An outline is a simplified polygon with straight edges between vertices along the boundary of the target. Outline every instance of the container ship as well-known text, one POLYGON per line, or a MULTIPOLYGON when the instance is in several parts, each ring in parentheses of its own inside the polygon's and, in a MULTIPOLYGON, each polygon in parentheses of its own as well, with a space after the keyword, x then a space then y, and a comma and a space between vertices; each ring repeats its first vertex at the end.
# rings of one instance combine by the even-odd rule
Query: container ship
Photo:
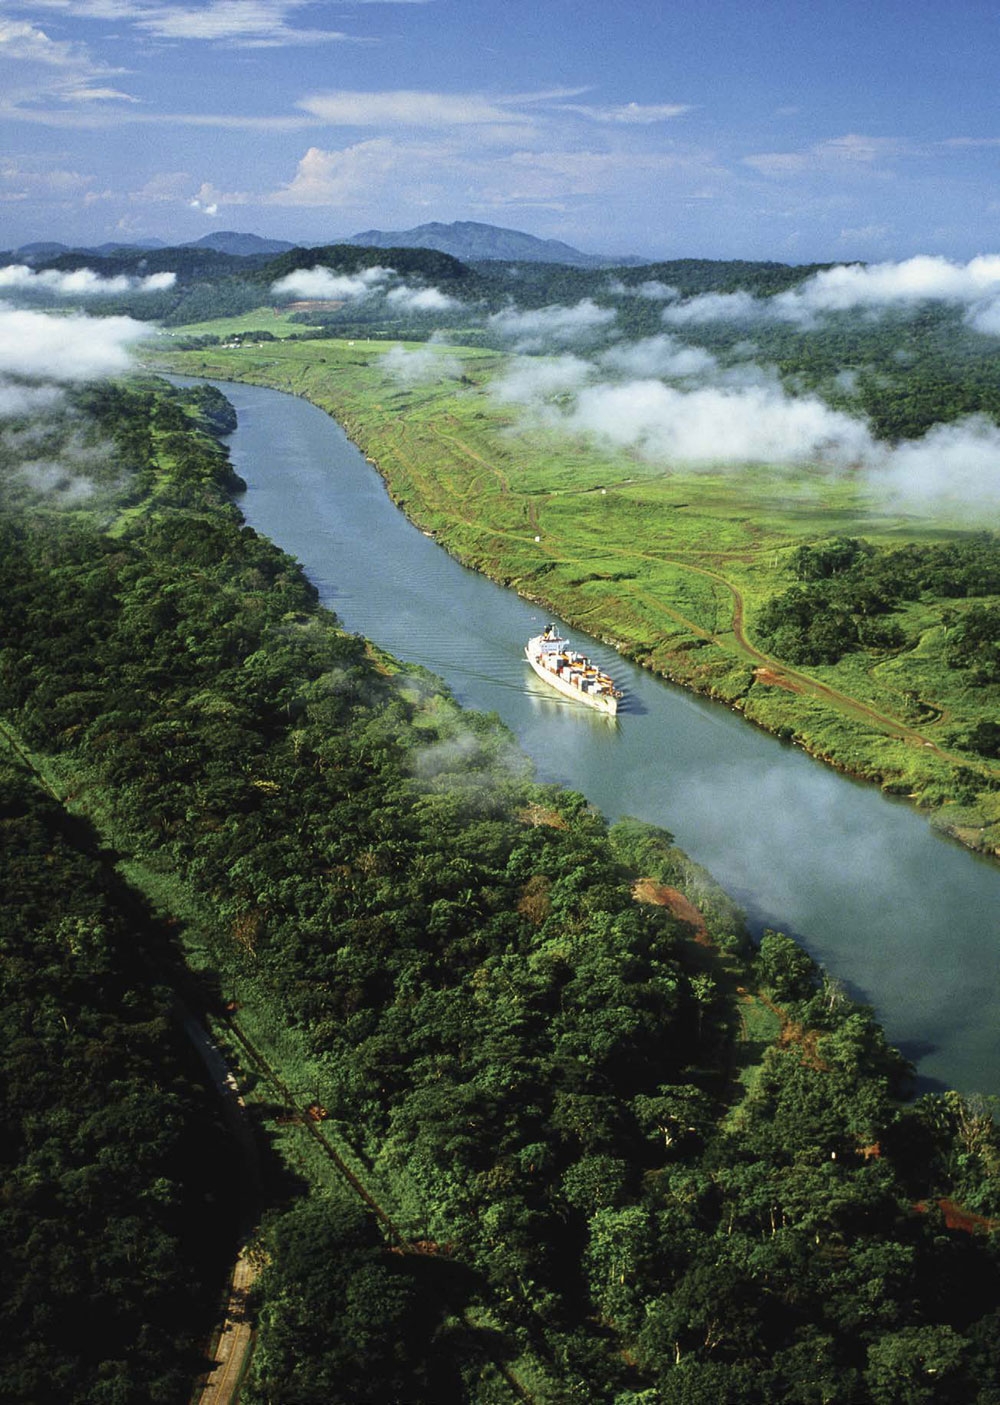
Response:
POLYGON ((565 696, 584 703, 608 715, 615 716, 622 693, 615 686, 610 676, 604 673, 583 654, 569 649, 569 640, 560 637, 554 625, 549 624, 543 633, 529 640, 525 648, 526 658, 538 676, 565 696))

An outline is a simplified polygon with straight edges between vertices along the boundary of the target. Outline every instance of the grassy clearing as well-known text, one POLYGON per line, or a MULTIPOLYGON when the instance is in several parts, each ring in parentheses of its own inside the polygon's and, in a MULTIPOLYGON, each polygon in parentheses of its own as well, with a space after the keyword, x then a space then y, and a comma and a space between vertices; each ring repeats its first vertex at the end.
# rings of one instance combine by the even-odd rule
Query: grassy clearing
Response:
POLYGON ((742 1122, 742 1100, 751 1092, 759 1079, 765 1052, 777 1039, 781 1031, 781 1017, 771 1003, 754 994, 742 990, 739 996, 740 1031, 734 1050, 734 1079, 742 1090, 742 1095, 735 1098, 728 1114, 725 1125, 731 1130, 736 1130, 742 1122))
POLYGON ((187 339, 198 336, 216 336, 224 340, 233 335, 262 330, 270 332, 275 337, 286 338, 308 329, 303 324, 292 322, 292 312, 288 310, 279 311, 269 305, 264 305, 249 312, 230 317, 200 323, 190 324, 181 329, 169 329, 160 334, 165 344, 169 345, 168 339, 187 339))
MULTIPOLYGON (((898 613, 910 643, 901 653, 850 655, 835 666, 803 669, 766 655, 754 642, 754 619, 767 599, 793 582, 788 562, 797 546, 837 535, 863 536, 878 545, 945 540, 963 530, 957 525, 904 519, 873 499, 860 480, 812 470, 781 470, 763 465, 740 472, 674 470, 524 420, 520 410, 499 400, 491 388, 508 361, 495 352, 460 346, 394 345, 376 341, 288 340, 254 348, 212 348, 170 357, 170 368, 197 375, 252 381, 306 397, 336 417, 381 471, 400 507, 464 562, 552 608, 575 626, 615 644, 624 654, 688 686, 725 700, 760 725, 794 740, 832 764, 936 810, 935 822, 981 850, 1000 854, 1000 768, 963 746, 971 727, 998 714, 997 689, 971 689, 944 663, 941 609, 950 602, 922 601, 898 613)), ((228 327, 229 322, 184 329, 188 333, 228 327)))

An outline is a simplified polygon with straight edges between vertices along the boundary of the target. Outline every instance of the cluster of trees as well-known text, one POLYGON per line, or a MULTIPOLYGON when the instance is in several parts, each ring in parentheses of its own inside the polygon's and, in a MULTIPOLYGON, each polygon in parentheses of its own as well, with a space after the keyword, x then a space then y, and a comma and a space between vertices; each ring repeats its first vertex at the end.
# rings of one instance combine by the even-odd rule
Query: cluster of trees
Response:
POLYGON ((0 910, 0 1043, 0 1174, 4 1189, 0 1211, 3 1264, 0 1282, 0 1397, 14 1405, 134 1405, 186 1401, 209 1335, 233 1225, 222 1179, 229 1168, 227 1144, 210 1099, 171 1019, 169 991, 151 983, 147 961, 162 940, 135 905, 116 900, 88 827, 70 819, 13 758, 0 761, 0 866, 4 875, 4 900, 0 910))
POLYGON ((1000 683, 1000 608, 996 605, 972 607, 961 616, 950 630, 946 651, 946 659, 949 667, 966 669, 971 683, 980 686, 1000 683))
MULTIPOLYGON (((834 664, 845 654, 859 649, 886 650, 902 648, 909 641, 901 625, 888 617, 901 602, 930 597, 948 600, 1000 594, 1000 538, 986 531, 947 543, 913 544, 881 551, 862 539, 840 538, 799 548, 791 557, 791 569, 801 583, 766 602, 756 619, 756 629, 763 646, 791 663, 834 664)), ((996 656, 1000 640, 996 608, 974 606, 960 615, 950 631, 946 655, 949 666, 969 668, 970 683, 981 684, 1000 680, 996 656)))
MULTIPOLYGON (((229 497, 235 477, 215 437, 231 420, 214 395, 141 382, 89 392, 79 402, 128 469, 117 519, 15 502, 0 521, 0 582, 8 625, 0 658, 0 707, 30 746, 57 756, 98 808, 118 849, 182 883, 201 905, 221 980, 273 1027, 292 1030, 333 1128, 421 1254, 391 1252, 356 1210, 320 1194, 275 1211, 263 1230, 259 1349, 246 1398, 260 1402, 497 1400, 505 1357, 530 1359, 557 1399, 644 1401, 989 1401, 1000 1358, 1000 1270, 990 1238, 947 1229, 938 1201, 954 1196, 985 1228, 1000 1210, 994 1133, 961 1099, 900 1102, 907 1071, 867 1010, 845 999, 791 940, 772 934, 761 944, 755 975, 783 1035, 763 1051, 741 1038, 741 986, 754 984, 736 912, 660 833, 630 821, 609 828, 579 795, 538 784, 497 720, 463 714, 421 670, 402 671, 338 628, 292 560, 244 526, 229 497), (706 925, 698 940, 669 902, 636 902, 632 886, 640 875, 664 896, 695 886, 706 925)), ((134 1113, 116 1074, 90 1080, 110 1122, 134 1113)), ((77 962, 104 950, 86 924, 51 938, 77 962)), ((101 965, 105 1004, 135 1010, 107 968, 101 965)), ((862 546, 833 580, 871 559, 862 546)), ((15 919, 27 943, 42 942, 26 917, 15 919)))

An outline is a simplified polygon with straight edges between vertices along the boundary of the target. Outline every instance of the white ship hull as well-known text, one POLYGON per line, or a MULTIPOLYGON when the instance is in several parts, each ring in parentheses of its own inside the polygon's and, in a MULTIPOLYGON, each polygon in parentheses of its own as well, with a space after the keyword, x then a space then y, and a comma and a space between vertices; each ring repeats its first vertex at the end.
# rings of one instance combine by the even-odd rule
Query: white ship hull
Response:
POLYGON ((585 656, 562 650, 568 641, 559 639, 551 628, 546 633, 530 640, 525 648, 525 655, 534 672, 547 684, 564 696, 610 716, 616 716, 620 694, 608 676, 600 672, 585 656))

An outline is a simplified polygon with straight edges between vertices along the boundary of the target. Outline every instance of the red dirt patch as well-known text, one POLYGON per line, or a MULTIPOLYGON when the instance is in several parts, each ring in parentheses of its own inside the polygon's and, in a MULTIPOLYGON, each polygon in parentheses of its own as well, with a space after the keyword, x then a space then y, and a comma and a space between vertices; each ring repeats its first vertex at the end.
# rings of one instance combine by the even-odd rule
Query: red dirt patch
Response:
POLYGON ((695 940, 704 945, 711 945, 704 918, 698 908, 677 889, 667 885, 660 884, 650 877, 636 880, 632 889, 632 898, 638 902, 667 907, 673 916, 692 928, 695 940))
MULTIPOLYGON (((943 1214, 947 1228, 971 1234, 977 1232, 990 1232, 1000 1227, 1000 1222, 964 1209, 951 1199, 944 1197, 935 1202, 943 1214)), ((920 1213, 927 1213, 928 1207, 927 1202, 917 1202, 914 1208, 920 1213)))
POLYGON ((783 1017, 783 1023, 776 1042, 779 1047, 798 1050, 803 1063, 816 1071, 829 1072, 829 1066, 818 1053, 817 1044, 822 1032, 805 1028, 802 1024, 783 1017))
POLYGON ((793 682, 784 676, 776 673, 767 667, 759 667, 754 669, 754 679, 765 686, 779 687, 796 694, 801 694, 803 690, 801 686, 793 682))

